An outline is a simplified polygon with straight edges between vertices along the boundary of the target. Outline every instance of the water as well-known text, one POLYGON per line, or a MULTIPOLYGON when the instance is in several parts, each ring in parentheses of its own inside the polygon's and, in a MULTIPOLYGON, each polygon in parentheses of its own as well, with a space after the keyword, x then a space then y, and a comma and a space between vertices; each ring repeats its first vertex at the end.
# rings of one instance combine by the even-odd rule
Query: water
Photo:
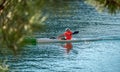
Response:
MULTIPOLYGON (((47 37, 56 36, 64 32, 65 28, 68 27, 72 29, 74 31, 80 31, 80 33, 76 35, 73 36, 73 37, 78 39, 85 38, 103 38, 105 39, 110 38, 110 40, 94 41, 86 42, 86 41, 74 43, 72 43, 73 47, 74 48, 65 48, 61 46, 64 44, 58 43, 46 44, 30 45, 25 47, 24 50, 17 61, 14 61, 13 57, 10 56, 10 58, 8 62, 7 62, 10 66, 11 72, 120 72, 120 36, 120 14, 114 15, 112 15, 112 16, 106 13, 99 13, 92 7, 76 0, 77 1, 71 2, 69 2, 70 6, 72 9, 73 10, 68 10, 61 18, 59 14, 53 15, 55 16, 51 15, 50 16, 47 20, 46 23, 48 26, 48 30, 47 28, 46 32, 36 35, 36 37, 47 37), (70 49, 69 53, 65 52, 70 49)), ((58 13, 60 12, 58 9, 58 13)))

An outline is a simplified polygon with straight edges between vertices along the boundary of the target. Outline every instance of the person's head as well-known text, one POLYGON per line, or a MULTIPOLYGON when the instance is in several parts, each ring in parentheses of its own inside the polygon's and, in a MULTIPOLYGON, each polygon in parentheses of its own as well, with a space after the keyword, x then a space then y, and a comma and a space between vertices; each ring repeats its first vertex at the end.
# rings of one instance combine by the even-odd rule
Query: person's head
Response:
POLYGON ((70 31, 70 29, 68 28, 66 28, 65 31, 70 31))

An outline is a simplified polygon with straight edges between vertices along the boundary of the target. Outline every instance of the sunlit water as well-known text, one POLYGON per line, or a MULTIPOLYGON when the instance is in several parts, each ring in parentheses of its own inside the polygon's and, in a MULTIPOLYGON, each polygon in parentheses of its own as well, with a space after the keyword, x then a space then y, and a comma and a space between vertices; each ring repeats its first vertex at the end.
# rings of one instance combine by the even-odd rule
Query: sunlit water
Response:
POLYGON ((35 36, 40 37, 47 37, 56 36, 64 32, 65 28, 68 27, 72 29, 70 30, 77 31, 75 30, 80 31, 80 33, 73 36, 73 37, 77 39, 86 38, 100 38, 107 39, 109 40, 92 41, 88 42, 84 41, 82 42, 72 43, 73 47, 73 48, 68 49, 70 50, 68 54, 67 52, 67 48, 62 47, 63 44, 59 43, 44 44, 30 45, 25 47, 20 58, 16 61, 11 57, 10 56, 10 60, 7 62, 10 66, 11 72, 120 72, 120 26, 120 14, 114 15, 112 15, 112 16, 106 13, 98 13, 94 8, 87 5, 82 2, 74 1, 76 2, 70 2, 72 10, 67 11, 62 17, 56 14, 55 16, 51 15, 50 16, 47 20, 46 23, 49 27, 46 31, 46 32, 39 34, 39 33, 35 36))

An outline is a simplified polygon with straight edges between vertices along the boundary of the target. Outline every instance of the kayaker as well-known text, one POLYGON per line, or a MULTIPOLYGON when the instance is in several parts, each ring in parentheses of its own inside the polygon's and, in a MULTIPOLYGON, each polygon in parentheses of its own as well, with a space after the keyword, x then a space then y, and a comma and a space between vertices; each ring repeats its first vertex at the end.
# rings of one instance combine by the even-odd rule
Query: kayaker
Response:
POLYGON ((58 36, 58 39, 65 40, 71 40, 72 38, 72 31, 68 28, 66 28, 64 33, 58 36))

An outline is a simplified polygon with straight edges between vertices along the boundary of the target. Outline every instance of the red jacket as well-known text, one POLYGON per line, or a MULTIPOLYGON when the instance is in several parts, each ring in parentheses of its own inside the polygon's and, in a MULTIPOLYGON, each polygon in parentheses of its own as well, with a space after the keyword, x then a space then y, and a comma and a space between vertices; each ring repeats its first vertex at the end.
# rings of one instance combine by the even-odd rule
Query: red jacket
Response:
POLYGON ((64 31, 64 35, 66 39, 67 40, 71 40, 72 38, 72 32, 70 31, 66 31, 65 33, 64 31))

